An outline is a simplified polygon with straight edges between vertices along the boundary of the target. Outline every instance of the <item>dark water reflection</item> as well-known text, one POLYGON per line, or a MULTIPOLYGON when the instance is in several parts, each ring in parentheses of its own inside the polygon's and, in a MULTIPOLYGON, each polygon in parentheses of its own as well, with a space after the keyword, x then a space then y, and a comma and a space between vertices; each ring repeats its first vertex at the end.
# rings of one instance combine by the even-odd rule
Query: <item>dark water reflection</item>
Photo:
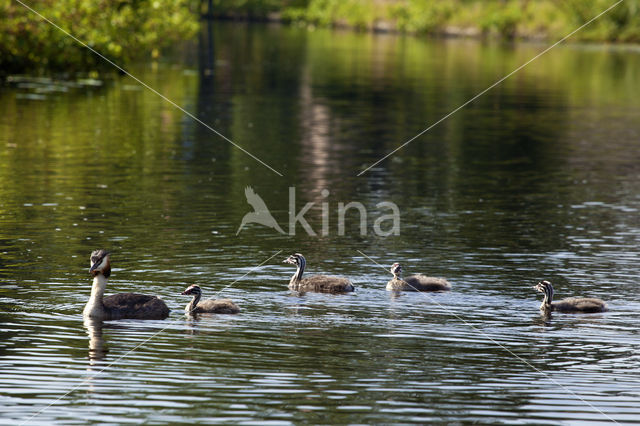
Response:
POLYGON ((9 84, 0 91, 0 418, 7 422, 64 423, 145 421, 227 423, 565 423, 636 422, 640 415, 638 319, 640 173, 638 75, 640 57, 635 49, 559 47, 360 177, 356 174, 545 48, 537 45, 506 46, 455 40, 433 41, 400 37, 214 23, 212 37, 199 40, 212 49, 189 48, 172 63, 135 67, 133 73, 283 174, 282 178, 128 79, 65 86, 61 83, 9 84), (98 246, 112 249, 114 269, 108 292, 137 291, 160 295, 173 310, 167 321, 84 323, 80 313, 89 293, 88 254, 98 246), (285 288, 293 269, 280 263, 293 250, 306 254, 309 271, 348 274, 359 291, 347 296, 291 295, 285 288), (295 189, 297 212, 308 202, 316 203, 305 217, 318 236, 310 237, 300 225, 293 237, 253 224, 236 235, 242 216, 251 210, 243 194, 246 186, 254 187, 286 232, 291 186, 295 189), (557 296, 588 295, 608 300, 610 313, 541 317, 533 284, 544 277, 555 282, 557 296), (392 296, 383 290, 391 262, 403 261, 406 271, 446 276, 454 285, 452 293, 392 296), (198 282, 210 297, 221 291, 243 308, 241 315, 184 317, 182 289, 198 282), (385 212, 375 206, 389 200, 401 210, 401 235, 384 238, 373 233, 373 221, 385 212), (356 214, 349 214, 344 235, 338 235, 338 203, 360 202, 367 208, 367 235, 360 236, 356 214), (322 202, 330 212, 327 235, 322 235, 322 202))

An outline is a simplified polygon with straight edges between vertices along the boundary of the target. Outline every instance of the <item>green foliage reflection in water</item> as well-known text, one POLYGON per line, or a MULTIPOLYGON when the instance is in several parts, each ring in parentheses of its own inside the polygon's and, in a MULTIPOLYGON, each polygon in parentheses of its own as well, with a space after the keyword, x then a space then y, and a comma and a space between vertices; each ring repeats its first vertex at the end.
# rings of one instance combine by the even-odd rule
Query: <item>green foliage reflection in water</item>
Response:
MULTIPOLYGON (((331 187, 332 200, 353 200, 359 182, 349 178, 537 53, 535 44, 509 48, 499 44, 457 40, 437 42, 394 36, 320 30, 313 33, 297 28, 255 26, 250 32, 227 23, 216 26, 214 39, 218 65, 208 81, 194 73, 184 74, 169 67, 132 70, 140 77, 248 150, 287 175, 284 181, 146 90, 135 90, 122 81, 85 92, 51 95, 47 102, 27 101, 7 91, 2 98, 5 119, 0 128, 0 213, 16 216, 17 234, 30 234, 34 228, 54 244, 107 236, 95 233, 110 214, 118 214, 126 203, 130 222, 153 225, 154 233, 144 226, 126 229, 132 240, 145 247, 164 246, 155 240, 167 237, 158 218, 177 218, 170 224, 177 229, 198 227, 193 234, 206 235, 214 229, 244 244, 256 244, 254 233, 233 236, 247 207, 243 188, 251 184, 270 207, 277 206, 276 219, 285 224, 288 183, 299 182, 299 206, 315 200, 320 185, 331 187), (326 162, 319 166, 306 164, 317 144, 326 143, 326 162), (201 216, 196 219, 192 200, 202 200, 201 216), (53 202, 60 202, 53 214, 42 205, 53 202), (194 173, 213 180, 194 183, 194 173), (91 227, 83 227, 85 216, 91 220, 91 227), (225 207, 216 205, 220 193, 225 207), (428 82, 439 85, 433 91, 428 82), (281 184, 280 192, 271 189, 281 184)), ((637 103, 639 57, 617 50, 560 47, 556 54, 545 57, 411 145, 384 166, 398 174, 394 181, 403 194, 415 197, 422 193, 455 194, 468 186, 467 170, 476 171, 478 128, 490 129, 496 140, 545 134, 550 145, 531 144, 533 153, 555 146, 569 128, 582 126, 577 112, 590 105, 611 105, 611 111, 633 111, 637 103), (402 176, 407 162, 435 160, 420 174, 447 174, 448 178, 435 181, 428 191, 410 182, 416 175, 402 176), (495 110, 509 100, 507 93, 518 93, 528 102, 510 115, 495 115, 495 110), (543 103, 542 95, 553 93, 553 109, 543 103), (447 140, 446 149, 438 147, 437 140, 447 140)), ((564 157, 543 153, 559 170, 564 157)), ((319 214, 307 215, 314 230, 320 230, 319 214)), ((495 151, 486 151, 502 160, 505 145, 496 144, 495 151)), ((124 231, 113 229, 112 234, 123 235, 124 231)))

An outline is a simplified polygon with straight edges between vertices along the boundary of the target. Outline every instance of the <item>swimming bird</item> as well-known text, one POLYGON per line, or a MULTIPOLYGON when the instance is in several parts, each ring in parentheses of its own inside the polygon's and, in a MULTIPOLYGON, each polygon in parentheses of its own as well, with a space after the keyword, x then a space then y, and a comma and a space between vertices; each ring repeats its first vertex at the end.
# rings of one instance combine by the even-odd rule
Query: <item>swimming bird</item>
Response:
POLYGON ((451 289, 451 285, 447 280, 443 278, 429 277, 421 274, 410 276, 404 279, 401 278, 402 271, 402 267, 400 263, 397 262, 392 265, 390 270, 394 277, 394 278, 387 283, 386 289, 389 291, 447 291, 451 289))
POLYGON ((246 213, 242 219, 241 223, 236 233, 237 236, 247 223, 257 223, 274 229, 283 235, 285 233, 273 217, 262 198, 252 190, 249 186, 245 188, 245 195, 248 203, 254 208, 253 212, 246 213))
POLYGON ((290 256, 282 262, 297 265, 297 270, 291 279, 289 285, 289 289, 294 291, 303 292, 341 293, 350 292, 354 292, 354 287, 350 281, 346 278, 334 276, 320 275, 311 276, 303 279, 302 277, 306 264, 306 260, 302 254, 296 253, 290 256))
POLYGON ((191 302, 186 305, 185 310, 187 314, 209 313, 226 314, 235 314, 240 312, 240 308, 229 299, 210 299, 200 302, 202 291, 200 287, 194 284, 184 290, 181 294, 184 295, 193 295, 191 302))
POLYGON ((90 274, 94 277, 90 298, 83 311, 83 317, 99 320, 134 319, 165 319, 169 314, 170 310, 163 301, 155 296, 133 293, 121 293, 104 297, 107 281, 111 272, 110 253, 105 250, 96 250, 91 253, 90 260, 90 274))
POLYGON ((533 288, 540 292, 544 293, 544 298, 540 308, 543 312, 551 312, 553 311, 569 313, 591 313, 607 311, 606 303, 600 299, 596 298, 587 298, 573 297, 554 302, 553 299, 554 290, 552 284, 548 281, 545 280, 540 282, 535 286, 533 288))

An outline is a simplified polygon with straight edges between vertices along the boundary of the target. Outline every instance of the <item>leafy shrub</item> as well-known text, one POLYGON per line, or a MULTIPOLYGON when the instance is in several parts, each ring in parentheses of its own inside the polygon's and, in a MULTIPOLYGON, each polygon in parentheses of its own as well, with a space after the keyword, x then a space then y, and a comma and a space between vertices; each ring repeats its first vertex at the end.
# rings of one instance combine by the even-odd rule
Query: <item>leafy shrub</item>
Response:
MULTIPOLYGON (((89 46, 120 65, 126 65, 135 58, 145 55, 158 55, 163 49, 179 40, 192 37, 196 34, 198 27, 197 0, 43 0, 30 3, 34 10, 89 46)), ((58 29, 18 3, 11 0, 0 0, 0 68, 6 73, 12 72, 35 71, 42 69, 71 72, 103 69, 109 65, 58 29)))

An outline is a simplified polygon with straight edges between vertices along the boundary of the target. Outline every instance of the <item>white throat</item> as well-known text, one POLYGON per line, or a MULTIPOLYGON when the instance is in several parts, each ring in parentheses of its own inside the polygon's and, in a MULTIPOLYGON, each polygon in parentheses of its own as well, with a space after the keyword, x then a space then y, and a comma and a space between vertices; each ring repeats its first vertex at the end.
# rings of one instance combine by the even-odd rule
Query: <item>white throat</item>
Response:
POLYGON ((107 282, 107 278, 103 274, 99 274, 94 277, 90 297, 83 311, 83 316, 88 317, 97 318, 99 319, 104 317, 104 309, 103 298, 107 282))

